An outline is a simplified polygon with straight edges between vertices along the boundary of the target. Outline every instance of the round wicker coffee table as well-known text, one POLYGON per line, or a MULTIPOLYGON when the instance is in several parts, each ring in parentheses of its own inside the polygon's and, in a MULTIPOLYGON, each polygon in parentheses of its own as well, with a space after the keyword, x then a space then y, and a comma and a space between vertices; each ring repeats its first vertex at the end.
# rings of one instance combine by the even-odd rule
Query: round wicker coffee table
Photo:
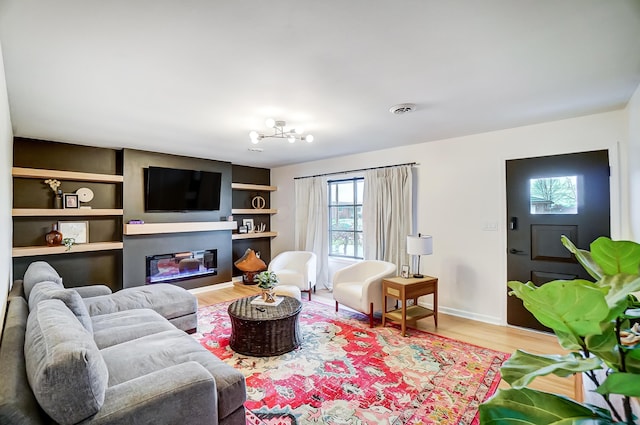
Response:
POLYGON ((284 296, 282 302, 276 306, 251 305, 251 301, 257 297, 249 297, 236 300, 228 306, 228 313, 231 320, 232 330, 230 340, 230 347, 236 352, 241 354, 260 357, 281 355, 299 347, 301 340, 298 319, 302 306, 301 302, 294 298, 284 296))

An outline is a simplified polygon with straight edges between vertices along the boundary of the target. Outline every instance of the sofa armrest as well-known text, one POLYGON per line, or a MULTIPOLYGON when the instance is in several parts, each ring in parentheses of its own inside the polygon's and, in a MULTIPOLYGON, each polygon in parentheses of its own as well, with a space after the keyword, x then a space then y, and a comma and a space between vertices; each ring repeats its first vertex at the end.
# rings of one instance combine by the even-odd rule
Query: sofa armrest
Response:
POLYGON ((189 425, 218 424, 217 391, 215 381, 211 374, 199 363, 190 361, 148 374, 120 384, 107 388, 104 404, 97 414, 81 423, 85 425, 124 425, 134 423, 153 423, 154 425, 173 424, 189 425))
POLYGON ((112 290, 108 286, 104 285, 90 285, 86 286, 67 288, 77 291, 82 298, 89 298, 104 295, 108 295, 112 294, 112 290))

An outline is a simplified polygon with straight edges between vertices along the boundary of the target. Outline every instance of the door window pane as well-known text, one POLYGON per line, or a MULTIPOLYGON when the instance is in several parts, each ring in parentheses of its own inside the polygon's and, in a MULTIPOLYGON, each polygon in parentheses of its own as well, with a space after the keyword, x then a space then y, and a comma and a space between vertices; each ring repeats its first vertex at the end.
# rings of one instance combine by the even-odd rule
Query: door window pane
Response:
POLYGON ((577 176, 564 176, 562 177, 548 177, 544 178, 530 179, 530 214, 578 214, 578 203, 577 176))

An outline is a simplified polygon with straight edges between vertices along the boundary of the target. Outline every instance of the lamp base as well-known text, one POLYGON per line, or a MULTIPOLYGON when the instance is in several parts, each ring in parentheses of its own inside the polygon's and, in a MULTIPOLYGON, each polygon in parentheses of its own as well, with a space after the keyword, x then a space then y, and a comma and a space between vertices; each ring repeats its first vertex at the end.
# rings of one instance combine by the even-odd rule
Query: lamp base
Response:
POLYGON ((413 274, 413 278, 424 278, 424 275, 420 274, 413 274))

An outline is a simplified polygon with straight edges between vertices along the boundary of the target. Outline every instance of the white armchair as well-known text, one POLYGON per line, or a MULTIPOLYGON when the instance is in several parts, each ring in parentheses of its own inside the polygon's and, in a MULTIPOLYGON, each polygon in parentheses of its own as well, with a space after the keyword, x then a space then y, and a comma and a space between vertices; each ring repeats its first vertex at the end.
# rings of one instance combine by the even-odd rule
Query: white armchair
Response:
POLYGON ((278 278, 279 284, 284 285, 292 285, 298 287, 301 291, 309 293, 309 300, 311 300, 311 289, 315 291, 316 279, 317 258, 315 253, 307 251, 286 251, 277 255, 268 265, 268 270, 274 272, 278 278))
POLYGON ((342 304, 350 308, 368 315, 370 327, 373 327, 373 313, 376 311, 382 311, 382 279, 394 275, 396 271, 396 265, 390 262, 374 260, 364 260, 339 270, 334 274, 333 281, 333 294, 336 304, 336 313, 338 310, 338 305, 342 304))

